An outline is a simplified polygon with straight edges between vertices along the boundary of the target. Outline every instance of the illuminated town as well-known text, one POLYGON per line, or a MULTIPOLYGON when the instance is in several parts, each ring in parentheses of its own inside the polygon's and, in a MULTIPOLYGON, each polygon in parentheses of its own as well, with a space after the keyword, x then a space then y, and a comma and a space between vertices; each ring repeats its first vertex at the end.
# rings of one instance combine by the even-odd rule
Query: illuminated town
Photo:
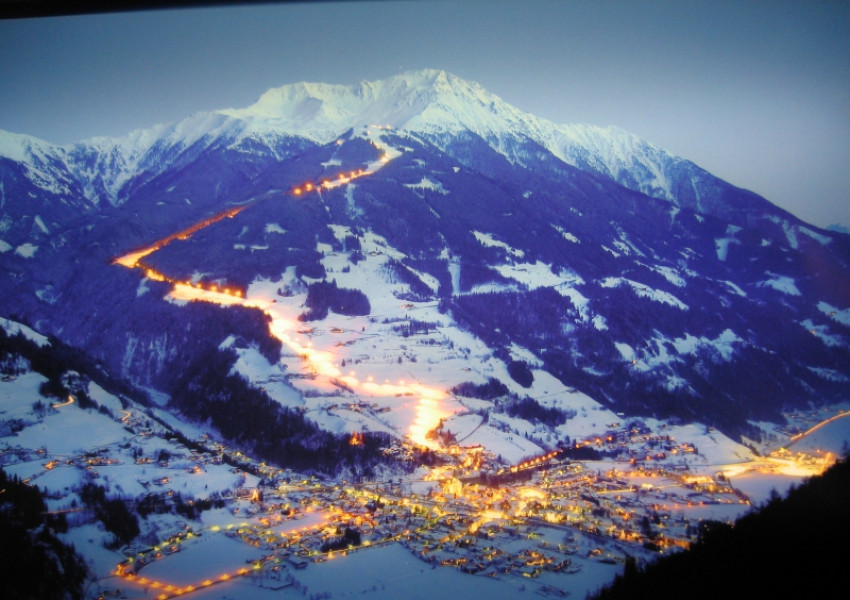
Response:
MULTIPOLYGON (((307 572, 320 572, 329 561, 342 561, 398 546, 425 565, 499 581, 513 589, 532 580, 544 596, 561 597, 575 588, 571 580, 587 570, 619 567, 627 555, 649 557, 689 546, 704 518, 732 519, 750 507, 750 498, 729 482, 742 472, 817 474, 834 460, 830 455, 782 449, 762 459, 720 468, 712 475, 667 458, 699 453, 693 444, 612 423, 604 436, 578 441, 573 449, 593 448, 607 452, 605 460, 570 460, 562 449, 503 466, 481 447, 435 446, 439 465, 406 476, 355 483, 306 477, 253 460, 243 453, 207 436, 181 442, 143 411, 123 410, 114 423, 127 434, 121 443, 75 456, 17 449, 23 464, 39 461, 44 468, 29 479, 35 483, 56 471, 83 472, 90 480, 121 480, 120 471, 133 467, 149 473, 142 484, 153 512, 181 503, 198 511, 195 518, 166 520, 170 528, 156 532, 157 543, 147 546, 138 541, 123 550, 126 555, 99 582, 107 597, 163 599, 193 594, 242 581, 255 591, 289 589, 298 593, 307 572), (205 500, 179 496, 187 481, 221 480, 223 473, 232 473, 232 484, 205 500)), ((404 442, 385 449, 387 454, 414 455, 417 444, 404 442)), ((70 400, 52 407, 56 420, 75 411, 70 400)), ((361 443, 355 433, 349 443, 361 443)))

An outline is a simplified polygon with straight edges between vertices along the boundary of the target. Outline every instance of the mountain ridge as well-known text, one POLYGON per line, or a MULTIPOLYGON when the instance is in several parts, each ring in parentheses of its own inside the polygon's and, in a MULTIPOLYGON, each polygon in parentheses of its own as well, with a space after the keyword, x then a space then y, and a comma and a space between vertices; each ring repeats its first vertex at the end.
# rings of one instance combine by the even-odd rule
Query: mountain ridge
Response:
MULTIPOLYGON (((477 84, 439 70, 424 69, 381 80, 350 85, 295 83, 269 89, 250 107, 196 113, 177 122, 133 131, 120 138, 98 137, 59 147, 38 141, 39 152, 67 162, 67 170, 78 179, 89 179, 96 165, 101 172, 101 185, 84 189, 88 200, 98 205, 104 197, 113 205, 123 202, 121 192, 133 174, 143 170, 155 175, 163 166, 162 159, 190 161, 196 150, 216 145, 264 147, 273 153, 282 136, 298 136, 319 144, 328 143, 350 129, 377 123, 421 135, 450 153, 450 141, 463 131, 479 137, 510 161, 522 163, 530 151, 528 142, 538 145, 566 164, 614 181, 628 188, 700 212, 730 214, 737 210, 723 205, 727 184, 687 160, 671 154, 633 134, 617 128, 586 125, 559 125, 515 108, 477 84)), ((22 162, 25 157, 24 144, 7 148, 0 144, 0 155, 22 162)), ((757 195, 750 193, 755 205, 757 195)))

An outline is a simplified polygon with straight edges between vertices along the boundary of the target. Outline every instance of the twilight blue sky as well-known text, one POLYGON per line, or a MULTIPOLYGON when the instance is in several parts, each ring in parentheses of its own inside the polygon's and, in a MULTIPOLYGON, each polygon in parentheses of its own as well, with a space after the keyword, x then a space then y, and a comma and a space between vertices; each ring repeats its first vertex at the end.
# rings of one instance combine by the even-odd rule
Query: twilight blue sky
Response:
POLYGON ((304 80, 346 84, 383 78, 405 70, 436 67, 477 82, 519 108, 560 123, 580 122, 621 127, 696 163, 735 185, 751 189, 816 226, 850 222, 850 2, 610 1, 412 1, 318 2, 0 21, 0 129, 29 134, 60 144, 99 135, 120 136, 134 129, 181 119, 195 111, 248 106, 269 88, 304 80))

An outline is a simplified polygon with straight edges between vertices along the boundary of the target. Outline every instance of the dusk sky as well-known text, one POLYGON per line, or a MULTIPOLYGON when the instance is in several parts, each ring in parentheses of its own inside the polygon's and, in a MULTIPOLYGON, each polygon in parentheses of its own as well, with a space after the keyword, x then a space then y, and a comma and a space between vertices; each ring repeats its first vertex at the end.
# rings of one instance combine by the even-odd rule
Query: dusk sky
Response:
POLYGON ((694 162, 731 183, 754 191, 816 226, 850 222, 850 2, 500 2, 408 1, 400 2, 317 2, 0 21, 0 128, 64 144, 99 135, 120 136, 132 130, 181 119, 196 111, 249 106, 268 88, 303 81, 349 84, 422 68, 442 69, 478 83, 518 108, 559 123, 613 124, 694 162))

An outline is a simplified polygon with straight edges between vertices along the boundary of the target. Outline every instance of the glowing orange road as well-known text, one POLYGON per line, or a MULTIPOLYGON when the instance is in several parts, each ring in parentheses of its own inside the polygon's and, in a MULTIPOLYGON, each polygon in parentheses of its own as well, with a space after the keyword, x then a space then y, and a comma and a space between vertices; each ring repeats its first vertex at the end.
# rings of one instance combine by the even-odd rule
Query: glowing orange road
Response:
POLYGON ((208 578, 195 585, 180 586, 138 575, 132 572, 125 572, 123 564, 118 566, 113 574, 129 582, 144 586, 160 592, 155 596, 156 600, 165 600, 183 595, 209 587, 216 584, 227 582, 235 578, 249 575, 252 571, 256 571, 262 568, 262 564, 258 562, 253 564, 252 568, 243 567, 229 573, 223 573, 214 579, 208 578))
POLYGON ((850 411, 843 411, 817 424, 806 431, 792 437, 787 447, 789 447, 806 437, 812 434, 819 429, 841 418, 850 416, 850 411))
POLYGON ((53 408, 57 408, 69 405, 74 403, 74 397, 71 395, 69 395, 66 401, 59 403, 55 403, 51 404, 52 409, 53 408))
MULTIPOLYGON (((153 548, 153 553, 143 553, 123 561, 117 565, 112 574, 128 582, 149 588, 153 590, 155 600, 164 600, 189 594, 219 584, 228 582, 240 577, 246 577, 262 569, 272 558, 274 554, 252 561, 251 567, 243 567, 207 578, 194 584, 184 585, 171 583, 140 574, 141 569, 159 560, 166 560, 169 555, 161 550, 166 546, 177 546, 196 535, 190 532, 186 538, 170 540, 161 546, 153 548)), ((338 509, 332 509, 322 515, 318 522, 301 527, 295 527, 278 532, 281 539, 297 539, 305 535, 318 534, 327 528, 329 520, 334 512, 338 512, 339 516, 357 518, 358 516, 348 514, 338 509)), ((222 527, 216 525, 208 528, 210 532, 216 533, 221 531, 222 527)), ((261 523, 268 527, 269 521, 261 519, 261 523)), ((226 530, 232 530, 235 525, 227 525, 226 530)), ((333 558, 330 552, 327 558, 333 558)), ((244 522, 240 527, 247 527, 244 522)), ((256 526, 252 531, 257 532, 256 526)))
MULTIPOLYGON (((321 377, 330 385, 343 384, 355 393, 378 397, 412 396, 418 399, 414 419, 407 433, 413 442, 428 447, 434 447, 436 442, 426 439, 427 432, 436 428, 441 419, 451 414, 439 404, 449 396, 443 391, 417 383, 398 382, 377 384, 370 375, 364 380, 358 379, 352 371, 345 375, 335 361, 335 354, 326 350, 318 350, 300 343, 293 336, 297 331, 299 324, 288 316, 270 299, 258 298, 244 299, 242 290, 231 286, 205 285, 174 279, 144 264, 142 259, 176 240, 185 240, 197 232, 225 218, 232 218, 253 203, 229 209, 181 231, 161 239, 148 246, 117 258, 112 263, 126 267, 142 269, 149 279, 166 282, 174 286, 170 297, 178 300, 211 302, 223 305, 240 305, 259 309, 271 317, 270 332, 297 355, 303 358, 311 372, 321 377)), ((378 160, 361 169, 339 173, 335 178, 305 183, 292 189, 291 194, 296 196, 342 186, 358 178, 373 174, 397 156, 393 151, 384 150, 375 144, 381 154, 378 160)), ((372 126, 378 129, 388 129, 383 126, 372 126)))
MULTIPOLYGON (((141 259, 153 253, 174 241, 187 239, 197 232, 226 218, 233 218, 246 208, 255 204, 256 200, 246 204, 226 210, 176 233, 170 235, 157 241, 150 245, 114 259, 111 264, 117 264, 129 268, 139 267, 141 259)), ((355 179, 370 175, 392 160, 395 156, 380 147, 373 141, 373 145, 382 153, 378 160, 363 168, 348 172, 342 171, 334 178, 326 178, 319 182, 307 182, 292 189, 291 193, 296 196, 315 191, 319 192, 323 189, 331 189, 348 183, 355 179)), ((151 269, 147 269, 147 276, 152 279, 176 283, 173 279, 151 269)), ((372 129, 389 129, 389 126, 371 125, 372 129)), ((336 143, 341 144, 342 139, 336 143)))
POLYGON ((174 241, 187 239, 198 231, 226 218, 232 218, 250 205, 246 204, 238 207, 234 207, 198 223, 193 225, 188 228, 157 241, 147 247, 114 259, 112 264, 119 264, 128 268, 133 268, 138 266, 140 260, 174 241))
POLYGON ((417 398, 414 420, 407 433, 413 442, 423 446, 434 447, 436 443, 426 438, 427 432, 436 428, 441 419, 448 417, 451 413, 440 406, 440 402, 447 399, 449 395, 445 391, 418 383, 400 380, 395 383, 376 383, 371 375, 362 380, 353 372, 344 373, 336 361, 337 357, 332 351, 316 349, 309 345, 302 344, 296 337, 298 328, 304 325, 284 313, 285 308, 269 299, 253 297, 245 299, 235 296, 178 283, 170 294, 173 299, 188 301, 205 301, 225 305, 240 305, 261 310, 271 318, 270 333, 306 362, 311 372, 331 386, 336 382, 343 384, 357 394, 378 397, 412 396, 417 398))

